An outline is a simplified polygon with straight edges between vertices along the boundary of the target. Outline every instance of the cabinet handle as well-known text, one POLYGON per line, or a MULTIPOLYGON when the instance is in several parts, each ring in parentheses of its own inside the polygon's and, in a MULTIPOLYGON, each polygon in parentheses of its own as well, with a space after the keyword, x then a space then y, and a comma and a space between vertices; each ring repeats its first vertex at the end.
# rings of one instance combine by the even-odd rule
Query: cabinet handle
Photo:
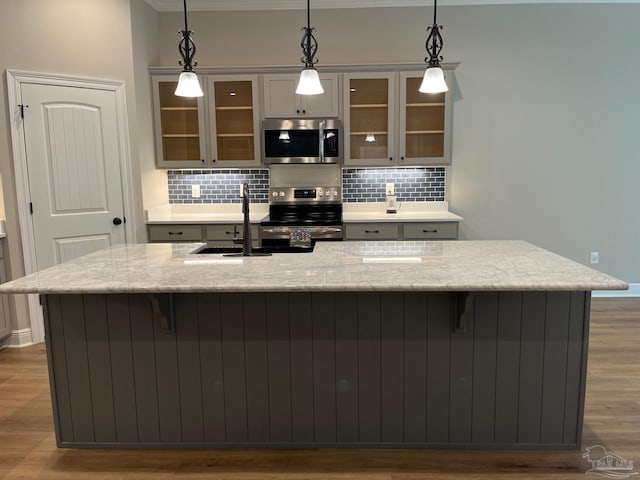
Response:
POLYGON ((438 231, 437 229, 427 230, 423 229, 423 233, 437 233, 438 231))
POLYGON ((225 234, 228 235, 232 235, 235 233, 230 231, 225 231, 225 234))
POLYGON ((300 110, 298 108, 296 111, 297 114, 300 114, 300 110))
POLYGON ((303 109, 302 112, 304 114, 306 114, 306 110, 303 109))
POLYGON ((182 235, 183 233, 182 231, 176 232, 169 231, 168 234, 171 235, 182 235))
POLYGON ((200 162, 205 163, 205 159, 204 158, 200 160, 202 161, 200 162))
POLYGON ((406 158, 403 156, 401 156, 400 159, 402 161, 406 158))
POLYGON ((389 157, 389 161, 393 161, 393 157, 389 157))
POLYGON ((370 233, 377 234, 381 232, 378 230, 365 230, 365 233, 370 233))

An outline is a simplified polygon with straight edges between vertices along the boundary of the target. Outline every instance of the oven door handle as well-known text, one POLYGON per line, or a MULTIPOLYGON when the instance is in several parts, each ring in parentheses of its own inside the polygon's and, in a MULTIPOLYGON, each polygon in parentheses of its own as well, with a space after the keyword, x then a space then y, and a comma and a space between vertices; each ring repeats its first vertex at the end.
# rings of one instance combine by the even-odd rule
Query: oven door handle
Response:
POLYGON ((289 234, 291 230, 287 227, 261 227, 262 232, 272 234, 289 234))

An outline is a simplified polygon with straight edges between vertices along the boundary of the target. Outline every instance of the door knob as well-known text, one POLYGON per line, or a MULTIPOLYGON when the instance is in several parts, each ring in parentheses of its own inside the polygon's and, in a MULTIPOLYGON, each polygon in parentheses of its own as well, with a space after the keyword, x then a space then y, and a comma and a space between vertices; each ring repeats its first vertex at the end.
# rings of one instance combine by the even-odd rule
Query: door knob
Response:
POLYGON ((118 217, 114 217, 112 221, 115 226, 122 224, 122 219, 118 217))

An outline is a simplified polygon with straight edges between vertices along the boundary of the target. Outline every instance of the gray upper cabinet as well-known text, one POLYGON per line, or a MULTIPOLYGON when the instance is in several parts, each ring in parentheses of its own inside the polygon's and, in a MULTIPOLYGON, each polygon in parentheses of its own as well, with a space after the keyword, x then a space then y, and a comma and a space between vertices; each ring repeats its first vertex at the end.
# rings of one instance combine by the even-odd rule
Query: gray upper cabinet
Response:
POLYGON ((319 95, 299 95, 295 93, 300 73, 294 74, 264 74, 263 82, 264 118, 326 117, 340 117, 339 80, 339 73, 319 73, 321 83, 325 92, 319 95))
MULTIPOLYGON (((423 94, 418 91, 424 71, 404 71, 400 72, 376 72, 348 73, 344 75, 345 164, 369 166, 374 165, 404 166, 450 164, 451 99, 450 92, 439 94, 423 94)), ((448 85, 452 85, 453 75, 452 70, 444 70, 448 85)))
POLYGON ((173 93, 177 84, 177 75, 153 76, 157 166, 164 168, 243 167, 253 167, 260 164, 258 75, 199 75, 205 94, 202 98, 191 98, 177 97, 173 93))

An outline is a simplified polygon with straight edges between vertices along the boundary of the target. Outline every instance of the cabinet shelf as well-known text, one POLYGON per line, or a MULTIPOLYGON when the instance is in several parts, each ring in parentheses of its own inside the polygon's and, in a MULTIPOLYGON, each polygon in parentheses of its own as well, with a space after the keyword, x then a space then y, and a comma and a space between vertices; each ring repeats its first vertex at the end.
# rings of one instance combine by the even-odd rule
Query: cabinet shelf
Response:
POLYGON ((445 106, 445 102, 440 102, 438 103, 407 103, 406 106, 409 107, 441 107, 445 106))
POLYGON ((365 131, 363 132, 351 132, 350 134, 353 136, 365 136, 370 134, 377 135, 388 135, 388 131, 365 131))
POLYGON ((220 106, 215 108, 217 111, 226 110, 253 110, 253 106, 220 106))
POLYGON ((197 111, 198 107, 197 106, 189 107, 184 107, 180 106, 176 107, 170 107, 166 106, 161 108, 162 111, 197 111))
POLYGON ((417 130, 413 131, 406 131, 407 136, 408 135, 415 134, 443 134, 445 130, 417 130))
POLYGON ((162 134, 163 139, 164 138, 198 138, 200 134, 162 134))
POLYGON ((383 103, 381 104, 353 104, 350 106, 352 109, 361 108, 387 108, 389 104, 383 103))
POLYGON ((231 133, 227 134, 217 134, 217 137, 252 137, 255 135, 252 133, 231 133))

